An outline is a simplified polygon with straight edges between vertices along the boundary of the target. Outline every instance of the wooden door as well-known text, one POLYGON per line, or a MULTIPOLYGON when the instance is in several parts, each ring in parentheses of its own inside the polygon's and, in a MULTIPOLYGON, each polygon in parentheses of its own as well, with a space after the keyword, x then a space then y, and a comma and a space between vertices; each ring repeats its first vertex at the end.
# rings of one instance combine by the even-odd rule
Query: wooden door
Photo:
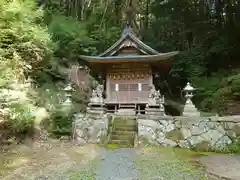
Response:
POLYGON ((146 101, 148 97, 149 92, 149 88, 152 83, 151 71, 148 68, 143 71, 140 69, 136 67, 129 66, 122 69, 115 70, 115 71, 111 70, 108 74, 107 81, 108 87, 107 94, 108 100, 115 102, 122 103, 136 103, 142 101, 146 101), (139 90, 139 84, 141 84, 141 90, 139 90), (116 88, 117 85, 117 90, 116 88))

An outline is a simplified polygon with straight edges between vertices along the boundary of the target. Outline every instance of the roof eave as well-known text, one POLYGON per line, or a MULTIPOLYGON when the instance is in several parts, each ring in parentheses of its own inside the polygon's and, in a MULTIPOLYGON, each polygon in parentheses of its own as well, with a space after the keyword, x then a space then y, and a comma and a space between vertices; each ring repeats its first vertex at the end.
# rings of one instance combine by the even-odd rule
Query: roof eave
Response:
POLYGON ((115 56, 109 57, 91 56, 80 56, 83 60, 89 63, 103 63, 120 62, 148 62, 159 61, 166 60, 170 59, 179 53, 178 51, 172 51, 174 52, 164 53, 160 53, 156 55, 148 55, 130 56, 115 56))

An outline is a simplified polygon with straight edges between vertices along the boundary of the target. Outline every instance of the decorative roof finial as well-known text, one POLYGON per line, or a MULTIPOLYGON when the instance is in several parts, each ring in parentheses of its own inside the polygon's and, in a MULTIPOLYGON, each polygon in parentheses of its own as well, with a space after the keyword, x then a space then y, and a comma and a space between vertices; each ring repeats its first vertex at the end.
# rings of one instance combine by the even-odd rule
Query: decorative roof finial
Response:
POLYGON ((123 29, 123 34, 121 35, 124 35, 132 33, 132 29, 130 24, 128 21, 127 23, 124 30, 123 29))

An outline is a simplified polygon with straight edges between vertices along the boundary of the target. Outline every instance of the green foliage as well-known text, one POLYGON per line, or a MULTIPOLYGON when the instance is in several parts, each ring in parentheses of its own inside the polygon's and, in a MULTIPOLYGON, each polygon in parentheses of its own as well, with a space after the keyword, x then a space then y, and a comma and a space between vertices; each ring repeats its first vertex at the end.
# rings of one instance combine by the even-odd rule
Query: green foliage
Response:
POLYGON ((51 53, 51 48, 54 46, 51 42, 50 36, 47 31, 46 26, 42 25, 41 21, 43 16, 43 12, 40 8, 36 10, 34 5, 32 1, 26 0, 28 1, 1 1, 0 6, 0 59, 1 75, 6 79, 10 79, 13 77, 18 76, 18 78, 23 79, 25 74, 33 72, 33 71, 42 67, 44 61, 46 61, 48 57, 51 53))
POLYGON ((33 99, 29 98, 28 93, 31 88, 27 82, 25 81, 27 76, 31 76, 34 78, 37 72, 41 71, 44 65, 48 60, 52 53, 52 49, 54 46, 52 42, 46 26, 42 23, 43 17, 43 9, 36 9, 35 4, 29 0, 24 1, 16 0, 14 1, 0 1, 0 90, 1 94, 0 95, 1 113, 3 112, 6 116, 5 123, 8 130, 15 134, 25 133, 33 130, 34 119, 35 103, 33 99))
POLYGON ((61 104, 66 99, 65 94, 64 90, 63 92, 64 86, 64 84, 62 83, 50 84, 52 83, 45 83, 38 88, 31 94, 32 96, 36 101, 36 105, 40 107, 45 107, 47 111, 51 112, 51 111, 55 109, 57 105, 61 104))
POLYGON ((51 134, 57 137, 65 136, 68 135, 68 136, 71 135, 72 131, 72 123, 74 116, 75 115, 71 112, 65 110, 61 108, 62 109, 57 109, 51 113, 50 120, 50 128, 48 129, 51 134))
POLYGON ((74 19, 74 18, 62 16, 57 14, 52 16, 52 20, 50 24, 49 25, 49 30, 52 35, 53 40, 57 43, 58 47, 56 51, 55 50, 55 55, 59 57, 64 62, 62 63, 66 63, 66 60, 72 62, 79 60, 79 56, 82 54, 94 54, 96 53, 96 49, 94 47, 94 42, 92 38, 88 36, 88 33, 86 27, 87 26, 86 22, 79 22, 74 19))
POLYGON ((54 86, 53 84, 46 84, 41 87, 37 91, 36 95, 38 95, 37 100, 38 106, 41 106, 46 108, 46 109, 49 113, 49 118, 45 120, 42 122, 42 126, 51 134, 56 137, 59 137, 67 135, 71 135, 72 129, 72 123, 74 118, 74 114, 85 111, 86 107, 86 102, 81 98, 85 97, 78 91, 74 91, 70 94, 72 94, 72 103, 69 107, 65 107, 63 103, 67 100, 65 94, 67 93, 63 91, 64 87, 63 84, 58 84, 54 86))
POLYGON ((240 140, 236 141, 228 146, 222 150, 223 153, 227 153, 230 154, 228 153, 235 154, 240 154, 240 142, 239 141, 240 140))
POLYGON ((32 100, 28 97, 26 92, 28 91, 29 87, 28 87, 20 88, 25 85, 23 84, 10 84, 13 85, 7 88, 1 88, 0 91, 0 103, 1 101, 0 113, 4 115, 5 119, 5 123, 6 130, 8 130, 14 134, 18 134, 32 132, 35 117, 33 113, 36 108, 34 105, 32 100), (13 89, 8 89, 11 87, 13 89))
POLYGON ((231 72, 231 71, 222 70, 217 73, 215 73, 210 77, 197 77, 193 79, 192 80, 194 84, 195 87, 199 87, 195 99, 197 102, 201 102, 202 103, 197 105, 204 111, 210 111, 217 112, 221 114, 226 112, 226 108, 228 104, 227 104, 229 100, 236 101, 240 100, 239 99, 239 71, 237 70, 231 72))
MULTIPOLYGON (((178 102, 169 104, 169 106, 175 106, 180 110, 183 99, 180 90, 189 80, 199 90, 193 100, 201 110, 206 111, 218 112, 224 114, 228 110, 230 102, 236 104, 240 98, 240 82, 239 71, 232 70, 239 68, 240 64, 238 60, 240 36, 240 24, 237 17, 239 7, 236 2, 225 1, 221 4, 217 1, 212 2, 211 9, 209 3, 200 3, 196 1, 165 1, 161 0, 145 1, 131 1, 123 0, 109 2, 97 0, 93 1, 67 0, 63 2, 53 0, 45 1, 42 7, 37 8, 32 0, 16 0, 12 1, 0 1, 0 92, 6 92, 0 98, 9 109, 11 113, 22 114, 19 122, 23 127, 27 126, 24 122, 30 122, 31 116, 25 115, 36 106, 44 106, 56 121, 53 129, 60 132, 58 119, 65 119, 62 127, 70 123, 69 118, 73 115, 56 111, 58 105, 65 101, 63 89, 69 74, 69 67, 72 63, 85 64, 80 58, 81 54, 92 55, 100 54, 118 39, 128 19, 136 33, 140 35, 145 42, 161 52, 166 52, 174 50, 181 50, 180 55, 176 57, 169 77, 160 70, 161 76, 168 80, 167 84, 161 85, 165 96, 178 102), (21 92, 23 97, 27 97, 19 107, 13 107, 9 105, 17 100, 12 100, 11 92, 6 93, 10 88, 16 94, 21 92), (37 88, 27 89, 11 88, 13 84, 18 86, 23 85, 27 76, 33 79, 37 88), (223 7, 232 7, 225 11, 223 7)), ((84 111, 88 97, 88 92, 76 90, 73 94, 73 112, 84 111)))
POLYGON ((14 103, 9 106, 9 107, 11 110, 9 115, 10 115, 8 120, 7 123, 8 127, 13 131, 13 133, 19 134, 17 133, 24 133, 31 132, 33 129, 34 118, 35 118, 31 111, 30 107, 28 107, 28 104, 14 103))

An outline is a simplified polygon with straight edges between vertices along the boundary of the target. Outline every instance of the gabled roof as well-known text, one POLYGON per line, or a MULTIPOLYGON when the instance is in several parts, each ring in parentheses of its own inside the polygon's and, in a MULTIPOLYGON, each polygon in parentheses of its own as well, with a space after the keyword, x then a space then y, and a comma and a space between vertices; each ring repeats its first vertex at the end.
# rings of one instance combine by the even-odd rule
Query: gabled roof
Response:
POLYGON ((122 34, 122 37, 115 43, 109 48, 106 51, 99 55, 101 57, 112 56, 117 52, 121 50, 122 48, 127 47, 133 47, 137 49, 143 53, 143 54, 148 55, 156 55, 160 53, 144 43, 138 38, 133 34, 132 29, 129 25, 127 25, 122 34))
POLYGON ((178 51, 176 51, 165 53, 160 53, 144 43, 138 38, 133 34, 132 29, 129 25, 127 25, 122 34, 121 38, 109 48, 104 52, 98 56, 85 56, 83 55, 79 57, 89 63, 106 63, 127 62, 135 62, 140 61, 138 62, 155 61, 160 61, 167 60, 178 54, 178 51), (137 54, 130 55, 132 54, 124 55, 122 54, 118 55, 118 52, 121 52, 122 49, 127 47, 131 47, 137 49, 135 50, 140 51, 140 54, 136 55, 137 54))

